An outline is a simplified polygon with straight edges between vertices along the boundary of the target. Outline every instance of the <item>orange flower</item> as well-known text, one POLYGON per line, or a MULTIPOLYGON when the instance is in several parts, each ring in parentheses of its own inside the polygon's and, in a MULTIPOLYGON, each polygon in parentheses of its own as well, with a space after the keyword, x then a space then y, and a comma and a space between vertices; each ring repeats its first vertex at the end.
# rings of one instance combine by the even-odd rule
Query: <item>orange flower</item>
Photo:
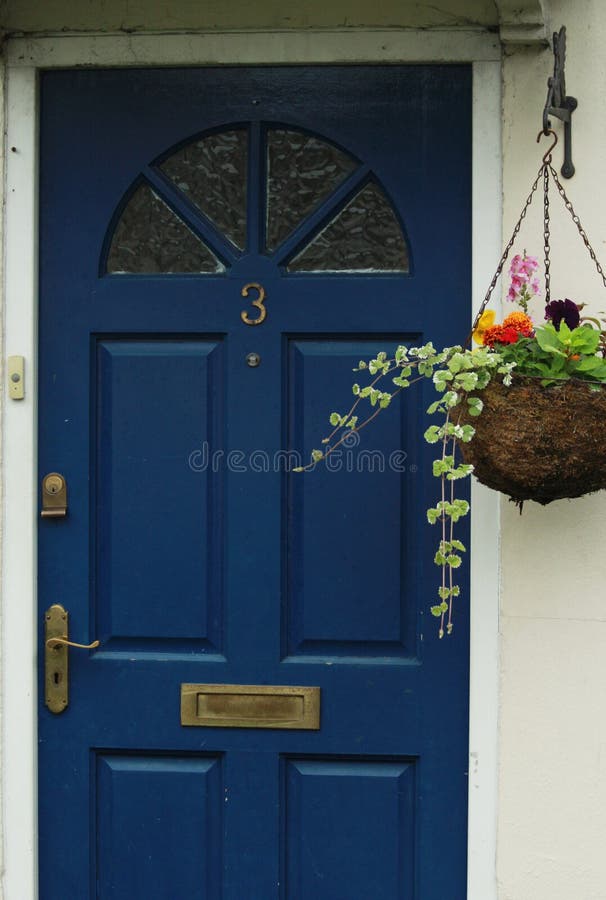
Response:
POLYGON ((504 319, 503 324, 504 327, 513 327, 518 334, 527 337, 531 336, 533 332, 533 323, 529 316, 523 312, 516 311, 511 313, 504 319))
POLYGON ((485 346, 492 348, 495 342, 500 342, 503 335, 503 324, 497 324, 486 329, 483 336, 483 342, 485 346))

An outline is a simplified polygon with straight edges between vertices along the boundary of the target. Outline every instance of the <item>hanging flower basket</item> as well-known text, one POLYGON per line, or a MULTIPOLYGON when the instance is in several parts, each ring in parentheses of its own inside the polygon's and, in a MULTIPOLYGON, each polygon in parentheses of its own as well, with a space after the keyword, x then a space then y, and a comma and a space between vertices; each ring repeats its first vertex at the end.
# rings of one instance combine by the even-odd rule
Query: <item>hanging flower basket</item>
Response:
POLYGON ((550 161, 557 138, 551 130, 539 133, 538 141, 545 133, 553 138, 481 305, 465 343, 436 349, 430 341, 419 347, 398 346, 392 358, 383 351, 367 362, 362 360, 355 371, 367 372, 372 380, 367 384, 352 384, 354 400, 348 412, 332 412, 329 418, 332 430, 323 440, 323 450, 313 449, 308 470, 337 450, 350 434, 364 428, 404 389, 430 378, 439 397, 426 409, 429 416, 440 415, 442 424, 432 424, 424 433, 425 441, 437 447, 431 470, 440 483, 437 502, 426 510, 427 521, 439 531, 434 561, 441 571, 437 600, 430 612, 440 620, 439 637, 452 631, 453 606, 461 591, 454 575, 463 562, 464 544, 454 535, 458 521, 469 513, 469 502, 455 493, 459 480, 472 474, 479 482, 509 497, 521 507, 528 499, 544 505, 559 499, 578 497, 606 488, 606 336, 605 319, 585 315, 584 305, 565 299, 551 300, 550 181, 554 184, 606 288, 606 275, 550 161), (528 303, 541 294, 536 257, 517 254, 510 262, 511 284, 506 298, 520 307, 497 324, 495 311, 487 308, 541 180, 543 184, 544 321, 531 318, 528 303), (371 408, 360 416, 365 400, 371 408), (380 385, 389 376, 389 391, 380 385))
POLYGON ((482 415, 473 419, 465 410, 461 417, 461 424, 470 423, 475 429, 473 441, 459 445, 465 462, 474 465, 474 476, 483 484, 506 495, 519 504, 529 499, 544 505, 558 499, 579 497, 606 487, 606 441, 604 435, 606 419, 606 390, 572 379, 556 385, 542 386, 539 379, 514 376, 510 387, 494 380, 481 393, 483 404, 482 415))

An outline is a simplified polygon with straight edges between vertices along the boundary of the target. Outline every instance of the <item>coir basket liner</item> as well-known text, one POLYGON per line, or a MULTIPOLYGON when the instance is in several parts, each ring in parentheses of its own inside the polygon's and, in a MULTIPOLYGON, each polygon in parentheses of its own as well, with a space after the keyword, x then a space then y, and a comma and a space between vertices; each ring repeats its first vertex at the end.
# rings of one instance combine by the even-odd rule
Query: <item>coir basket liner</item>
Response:
POLYGON ((465 461, 474 465, 474 474, 481 483, 505 494, 517 502, 532 500, 544 505, 558 499, 578 497, 606 487, 606 387, 593 392, 587 383, 576 380, 568 380, 558 385, 543 387, 538 379, 516 377, 508 388, 499 382, 491 382, 479 395, 484 405, 480 417, 470 417, 466 410, 461 417, 461 424, 470 423, 477 431, 471 442, 459 444, 465 461))

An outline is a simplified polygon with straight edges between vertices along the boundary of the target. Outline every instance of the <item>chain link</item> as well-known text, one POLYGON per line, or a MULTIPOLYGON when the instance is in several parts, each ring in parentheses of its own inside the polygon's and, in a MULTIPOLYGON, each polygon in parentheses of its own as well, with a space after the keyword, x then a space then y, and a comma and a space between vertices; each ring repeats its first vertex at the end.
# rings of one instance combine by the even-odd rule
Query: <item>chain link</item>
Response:
POLYGON ((545 302, 546 304, 550 302, 550 217, 549 194, 549 166, 552 156, 548 156, 546 161, 543 166, 544 218, 543 232, 544 230, 544 260, 545 302))
POLYGON ((605 288, 606 286, 606 276, 602 267, 598 260, 585 231, 582 226, 579 218, 574 209, 572 204, 568 198, 555 170, 551 164, 551 159, 548 163, 550 173, 556 185, 558 191, 564 202, 566 208, 569 212, 576 227, 602 280, 605 288))

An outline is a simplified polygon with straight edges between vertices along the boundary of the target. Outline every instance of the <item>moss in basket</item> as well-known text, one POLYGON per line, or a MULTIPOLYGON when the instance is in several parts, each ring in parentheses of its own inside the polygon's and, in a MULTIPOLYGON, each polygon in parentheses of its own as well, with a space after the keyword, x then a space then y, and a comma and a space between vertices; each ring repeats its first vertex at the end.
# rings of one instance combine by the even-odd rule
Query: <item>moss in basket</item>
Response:
MULTIPOLYGON (((536 259, 525 254, 513 258, 510 268, 511 283, 507 297, 522 308, 510 314, 500 323, 495 323, 495 313, 487 309, 476 321, 473 336, 478 346, 472 349, 458 345, 437 350, 431 342, 419 347, 398 346, 391 358, 383 351, 370 361, 361 361, 355 371, 370 375, 372 380, 364 385, 352 384, 353 402, 346 412, 331 412, 329 419, 332 429, 323 442, 323 449, 312 450, 310 464, 296 471, 309 471, 340 447, 349 434, 363 430, 402 391, 425 379, 431 379, 439 396, 427 410, 430 415, 439 415, 442 422, 430 426, 423 435, 428 443, 437 445, 439 452, 433 462, 433 475, 439 480, 438 501, 427 510, 427 522, 438 527, 439 535, 434 560, 440 571, 436 602, 431 605, 431 613, 439 619, 439 635, 450 634, 453 627, 453 601, 461 594, 454 571, 461 566, 466 548, 455 536, 456 523, 469 513, 469 502, 456 497, 455 483, 473 473, 474 465, 457 457, 471 459, 476 422, 484 407, 483 394, 489 386, 502 391, 520 383, 546 388, 564 383, 581 383, 582 395, 596 391, 606 408, 606 368, 604 332, 598 319, 581 320, 581 307, 569 300, 551 301, 545 308, 545 323, 536 327, 528 313, 529 302, 539 294, 536 259)), ((568 416, 574 420, 578 391, 559 395, 568 416)), ((604 466, 604 484, 589 482, 587 490, 583 490, 583 473, 579 475, 581 490, 557 496, 574 496, 606 485, 606 470, 604 466)), ((492 486, 507 493, 520 504, 526 499, 498 482, 492 486)), ((539 492, 532 497, 543 503, 557 498, 539 492)))

